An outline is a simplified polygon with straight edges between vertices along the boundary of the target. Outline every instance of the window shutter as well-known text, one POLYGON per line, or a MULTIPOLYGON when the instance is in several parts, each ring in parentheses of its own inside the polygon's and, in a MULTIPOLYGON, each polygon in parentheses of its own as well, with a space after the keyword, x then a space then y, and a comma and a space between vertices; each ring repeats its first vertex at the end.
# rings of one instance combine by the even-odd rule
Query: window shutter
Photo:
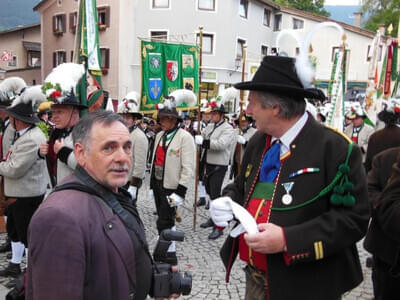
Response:
POLYGON ((56 67, 57 61, 57 56, 56 58, 57 54, 56 52, 53 52, 53 67, 56 67))
POLYGON ((105 9, 105 23, 107 27, 110 27, 110 6, 107 6, 105 9))
POLYGON ((53 32, 57 31, 56 30, 56 16, 53 16, 53 32))
POLYGON ((105 50, 105 68, 109 69, 110 65, 110 49, 108 48, 106 49, 105 50))
POLYGON ((66 30, 66 16, 64 13, 62 16, 61 14, 62 22, 62 29, 65 34, 66 30))
POLYGON ((63 61, 61 62, 65 63, 66 61, 66 53, 64 50, 62 53, 63 59, 63 61))
POLYGON ((69 16, 69 27, 72 31, 73 28, 74 18, 74 13, 70 13, 69 16))

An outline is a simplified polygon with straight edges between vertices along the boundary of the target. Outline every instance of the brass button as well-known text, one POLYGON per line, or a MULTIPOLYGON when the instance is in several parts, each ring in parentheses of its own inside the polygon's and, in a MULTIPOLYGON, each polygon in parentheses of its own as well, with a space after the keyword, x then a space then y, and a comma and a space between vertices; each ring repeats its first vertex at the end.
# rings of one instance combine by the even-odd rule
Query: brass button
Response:
POLYGON ((296 147, 296 145, 294 144, 290 146, 292 147, 290 148, 295 149, 296 147))

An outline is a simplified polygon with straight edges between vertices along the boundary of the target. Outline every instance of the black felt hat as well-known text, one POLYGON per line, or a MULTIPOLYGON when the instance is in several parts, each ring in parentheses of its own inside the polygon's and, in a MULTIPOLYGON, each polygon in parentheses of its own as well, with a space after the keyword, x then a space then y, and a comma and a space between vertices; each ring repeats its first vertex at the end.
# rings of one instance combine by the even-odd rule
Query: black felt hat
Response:
POLYGON ((8 115, 13 117, 26 123, 33 124, 34 124, 40 121, 36 115, 35 115, 33 110, 32 103, 31 102, 27 103, 25 103, 21 102, 16 105, 8 108, 4 110, 8 115))
POLYGON ((304 88, 296 72, 295 63, 295 59, 289 57, 277 56, 265 56, 260 66, 254 75, 253 79, 251 81, 241 82, 234 85, 235 88, 242 90, 265 91, 280 95, 292 96, 296 99, 308 98, 324 100, 325 96, 321 90, 314 88, 304 88))

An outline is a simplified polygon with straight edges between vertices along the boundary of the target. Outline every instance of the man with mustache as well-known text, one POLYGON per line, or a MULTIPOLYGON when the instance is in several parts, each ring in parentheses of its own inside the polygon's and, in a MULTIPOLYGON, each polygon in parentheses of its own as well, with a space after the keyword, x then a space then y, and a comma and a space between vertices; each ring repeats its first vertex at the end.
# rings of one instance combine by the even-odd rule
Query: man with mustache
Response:
POLYGON ((122 188, 128 181, 132 158, 132 144, 127 126, 121 116, 109 111, 98 110, 83 117, 74 128, 72 135, 74 146, 74 154, 78 164, 74 172, 64 180, 64 184, 58 187, 51 193, 32 219, 29 232, 29 238, 31 249, 27 280, 26 299, 48 300, 53 299, 131 299, 142 300, 146 298, 150 289, 152 274, 152 264, 146 240, 143 224, 128 192, 122 188))

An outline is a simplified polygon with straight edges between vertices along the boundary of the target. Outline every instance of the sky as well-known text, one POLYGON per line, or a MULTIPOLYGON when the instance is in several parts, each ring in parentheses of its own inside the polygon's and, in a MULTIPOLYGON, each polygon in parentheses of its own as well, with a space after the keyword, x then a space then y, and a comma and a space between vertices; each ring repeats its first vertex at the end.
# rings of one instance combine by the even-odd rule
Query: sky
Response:
POLYGON ((324 5, 360 5, 361 0, 325 0, 324 3, 324 5))

